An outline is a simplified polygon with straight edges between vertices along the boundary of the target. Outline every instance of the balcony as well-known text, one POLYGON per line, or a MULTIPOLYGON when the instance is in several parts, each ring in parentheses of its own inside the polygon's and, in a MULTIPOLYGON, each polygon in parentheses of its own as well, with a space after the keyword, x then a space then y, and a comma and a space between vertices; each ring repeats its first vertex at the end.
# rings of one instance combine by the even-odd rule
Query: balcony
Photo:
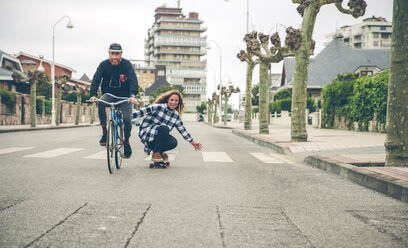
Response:
POLYGON ((191 28, 185 27, 186 28, 180 27, 158 27, 155 29, 160 30, 164 30, 168 31, 166 30, 175 31, 180 31, 197 32, 203 32, 207 31, 207 28, 195 28, 189 27, 191 28))
POLYGON ((157 46, 161 45, 172 46, 182 46, 199 47, 203 46, 204 48, 207 44, 207 37, 197 37, 177 36, 169 36, 155 35, 154 40, 154 45, 157 46))

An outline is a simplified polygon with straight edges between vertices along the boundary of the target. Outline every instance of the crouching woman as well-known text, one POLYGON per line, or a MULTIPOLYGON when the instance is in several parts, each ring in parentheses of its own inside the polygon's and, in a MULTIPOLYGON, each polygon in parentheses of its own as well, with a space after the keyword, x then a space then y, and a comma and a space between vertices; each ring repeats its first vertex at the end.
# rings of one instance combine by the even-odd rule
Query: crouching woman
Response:
POLYGON ((194 141, 190 134, 186 130, 181 119, 181 117, 184 107, 183 99, 180 93, 175 90, 171 90, 158 97, 152 105, 141 109, 133 113, 133 118, 145 116, 145 117, 140 125, 139 132, 139 137, 144 146, 144 151, 149 155, 151 151, 153 151, 152 160, 158 162, 168 159, 168 155, 164 152, 175 148, 177 145, 177 141, 170 133, 174 126, 183 137, 187 141, 192 144, 196 151, 201 150, 202 146, 199 142, 194 141))

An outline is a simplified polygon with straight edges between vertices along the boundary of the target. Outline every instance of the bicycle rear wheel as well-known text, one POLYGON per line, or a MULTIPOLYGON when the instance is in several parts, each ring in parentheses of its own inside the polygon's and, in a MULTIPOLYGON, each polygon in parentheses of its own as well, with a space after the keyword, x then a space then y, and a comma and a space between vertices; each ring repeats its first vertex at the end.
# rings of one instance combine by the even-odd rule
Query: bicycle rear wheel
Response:
POLYGON ((116 144, 115 153, 115 160, 116 168, 119 169, 121 168, 122 160, 124 152, 124 148, 123 131, 123 122, 121 119, 118 123, 117 128, 116 144))
POLYGON ((114 163, 115 149, 115 132, 114 125, 112 121, 109 121, 107 133, 107 141, 106 145, 107 151, 107 157, 108 169, 110 174, 113 174, 116 170, 114 163))

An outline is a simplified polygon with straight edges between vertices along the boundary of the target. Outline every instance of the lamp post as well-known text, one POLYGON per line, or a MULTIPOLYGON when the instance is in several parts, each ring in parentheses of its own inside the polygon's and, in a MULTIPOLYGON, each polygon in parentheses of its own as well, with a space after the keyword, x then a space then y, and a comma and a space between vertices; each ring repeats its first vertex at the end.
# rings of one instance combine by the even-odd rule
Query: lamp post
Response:
POLYGON ((56 125, 55 122, 56 117, 55 114, 55 27, 62 19, 67 18, 69 19, 69 21, 66 27, 70 29, 74 27, 71 21, 71 18, 67 15, 65 15, 59 19, 54 25, 53 27, 52 44, 52 66, 51 70, 52 88, 52 110, 51 115, 52 113, 51 122, 51 126, 55 126, 56 125))
MULTIPOLYGON (((222 71, 222 49, 221 47, 217 42, 213 40, 209 40, 208 44, 207 49, 211 49, 211 46, 210 48, 209 43, 213 42, 219 49, 220 50, 220 54, 219 71, 220 88, 221 90, 222 85, 222 77, 221 79, 222 71)), ((220 115, 222 110, 221 104, 222 100, 223 99, 220 99, 220 115)), ((219 122, 221 123, 221 118, 219 118, 219 122)), ((220 96, 221 98, 221 93, 220 96)))

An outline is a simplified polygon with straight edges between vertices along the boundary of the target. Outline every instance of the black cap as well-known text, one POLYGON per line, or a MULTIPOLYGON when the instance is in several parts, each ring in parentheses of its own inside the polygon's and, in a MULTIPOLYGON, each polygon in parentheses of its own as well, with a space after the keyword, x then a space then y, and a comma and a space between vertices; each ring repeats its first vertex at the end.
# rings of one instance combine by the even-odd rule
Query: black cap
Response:
POLYGON ((122 52, 122 48, 120 44, 116 43, 112 43, 109 48, 109 51, 118 52, 122 52))

